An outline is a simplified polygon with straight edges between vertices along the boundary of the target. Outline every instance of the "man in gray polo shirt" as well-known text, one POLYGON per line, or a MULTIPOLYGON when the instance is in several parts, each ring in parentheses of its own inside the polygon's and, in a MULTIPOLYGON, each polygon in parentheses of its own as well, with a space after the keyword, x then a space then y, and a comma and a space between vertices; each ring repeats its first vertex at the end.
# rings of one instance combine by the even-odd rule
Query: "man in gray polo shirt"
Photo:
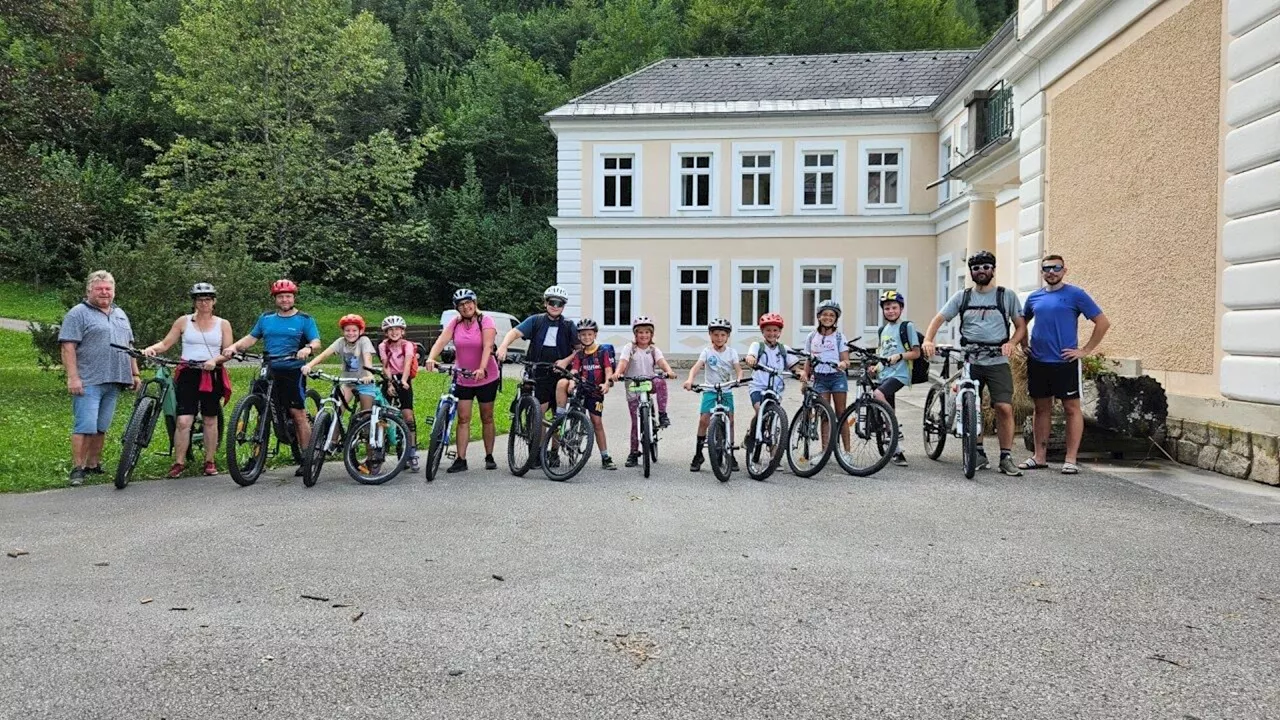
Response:
POLYGON ((73 468, 68 479, 72 486, 81 485, 87 474, 102 474, 101 457, 107 431, 111 424, 120 391, 126 386, 138 391, 141 382, 136 360, 110 345, 130 345, 134 338, 128 317, 115 303, 115 279, 107 271, 95 271, 89 275, 86 285, 86 300, 69 310, 63 320, 60 331, 61 357, 67 376, 67 386, 72 398, 73 419, 72 442, 73 468))

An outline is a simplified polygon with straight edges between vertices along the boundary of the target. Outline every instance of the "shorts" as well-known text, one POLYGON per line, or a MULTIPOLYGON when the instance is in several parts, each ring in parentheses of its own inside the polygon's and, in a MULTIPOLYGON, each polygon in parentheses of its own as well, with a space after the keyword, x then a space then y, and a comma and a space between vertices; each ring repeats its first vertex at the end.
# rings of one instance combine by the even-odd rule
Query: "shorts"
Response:
POLYGON ((602 417, 604 399, 603 395, 587 395, 584 399, 584 407, 590 416, 598 417, 602 417))
POLYGON ((546 404, 555 402, 555 394, 558 378, 554 376, 538 377, 534 381, 534 395, 539 404, 546 404))
POLYGON ((971 378, 979 383, 979 399, 984 388, 987 390, 992 404, 1011 404, 1013 395, 1013 382, 1011 368, 1008 363, 1002 363, 995 365, 971 365, 971 378))
POLYGON ((271 376, 275 382, 275 401, 279 407, 290 409, 303 409, 305 405, 306 378, 302 373, 300 368, 280 368, 270 370, 271 376))
MULTIPOLYGON (((197 414, 207 417, 213 417, 218 416, 222 398, 219 391, 205 392, 200 392, 199 387, 207 371, 200 369, 188 368, 182 370, 174 381, 174 387, 176 402, 176 412, 178 416, 193 416, 197 414)), ((213 387, 219 387, 220 382, 214 382, 213 387)))
POLYGON ((813 389, 820 394, 843 393, 848 393, 848 380, 846 375, 842 372, 834 372, 830 373, 816 373, 813 377, 813 389))
POLYGON ((358 396, 364 396, 376 398, 378 393, 378 389, 376 385, 369 383, 363 383, 355 385, 355 389, 358 396))
MULTIPOLYGON (((700 414, 709 414, 716 405, 716 392, 703 392, 700 407, 700 414)), ((727 408, 731 415, 735 410, 734 397, 731 392, 726 392, 722 393, 723 403, 727 408)))
POLYGON ((881 382, 877 389, 881 392, 888 404, 892 407, 896 409, 895 398, 896 392, 902 389, 906 384, 898 378, 888 378, 881 382))
POLYGON ((412 384, 412 380, 407 384, 401 384, 398 382, 388 382, 383 394, 391 401, 391 390, 394 389, 395 397, 394 402, 399 407, 404 410, 412 412, 414 405, 414 392, 412 384))
POLYGON ((103 383, 84 386, 82 395, 72 395, 73 425, 72 433, 82 435, 105 434, 111 426, 122 385, 115 383, 103 383))
POLYGON ((1054 397, 1065 400, 1081 398, 1081 368, 1078 360, 1064 363, 1047 363, 1028 359, 1027 370, 1027 385, 1029 394, 1034 400, 1054 397))
MULTIPOLYGON (((455 394, 459 401, 468 401, 474 399, 478 401, 482 404, 493 403, 496 399, 500 382, 500 378, 482 386, 474 387, 458 385, 456 389, 455 394)), ((554 399, 554 392, 552 396, 554 399)))

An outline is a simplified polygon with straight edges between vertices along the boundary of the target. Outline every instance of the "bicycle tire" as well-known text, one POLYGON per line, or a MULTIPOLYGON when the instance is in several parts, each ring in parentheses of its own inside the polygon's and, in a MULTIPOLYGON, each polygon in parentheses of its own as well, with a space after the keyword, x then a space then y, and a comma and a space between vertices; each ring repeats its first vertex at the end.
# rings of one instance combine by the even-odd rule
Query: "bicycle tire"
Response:
POLYGON ((522 477, 530 470, 540 450, 541 410, 540 406, 532 395, 525 395, 518 398, 513 405, 511 426, 508 433, 508 464, 510 472, 517 477, 522 477))
MULTIPOLYGON (((408 461, 408 426, 399 414, 381 414, 380 421, 395 426, 397 441, 394 446, 389 445, 383 448, 385 454, 379 472, 361 472, 362 465, 358 458, 357 445, 363 433, 370 433, 373 418, 371 414, 365 414, 359 423, 353 422, 348 431, 343 454, 345 466, 349 475, 357 482, 364 485, 380 485, 389 481, 399 474, 408 461), (389 462, 394 452, 395 462, 389 462)), ((390 437, 392 433, 386 432, 383 439, 390 437)), ((365 470, 370 470, 366 465, 365 470)))
POLYGON ((326 458, 326 451, 327 437, 334 418, 331 411, 323 409, 317 415, 312 428, 311 442, 303 466, 303 482, 305 487, 313 487, 317 481, 326 458))
POLYGON ((267 438, 270 420, 265 417, 267 403, 264 397, 258 394, 250 394, 243 398, 237 405, 232 414, 231 433, 227 439, 227 461, 232 479, 240 486, 249 486, 255 483, 265 467, 267 452, 267 438), (243 450, 238 447, 242 444, 246 446, 243 450))
POLYGON ((976 402, 974 394, 966 394, 961 398, 962 414, 962 431, 963 439, 962 464, 966 479, 971 479, 975 476, 977 467, 977 458, 978 418, 976 402))
MULTIPOLYGON (((310 424, 314 424, 314 419, 318 414, 322 403, 322 399, 318 392, 313 389, 308 389, 304 396, 304 409, 310 424)), ((301 465, 305 460, 305 449, 301 448, 298 442, 296 430, 291 423, 289 443, 294 462, 301 465)))
POLYGON ((749 477, 758 481, 767 480, 778 468, 786 451, 784 446, 788 435, 788 420, 780 406, 773 402, 769 402, 758 416, 753 418, 748 429, 746 448, 746 466, 749 477), (755 447, 757 421, 764 423, 761 435, 766 438, 773 437, 773 445, 766 463, 761 465, 759 461, 761 453, 766 452, 767 446, 755 447))
POLYGON ((594 427, 584 411, 576 408, 554 419, 542 441, 541 454, 542 468, 547 477, 553 481, 564 482, 576 476, 585 465, 590 456, 594 443, 594 427), (575 451, 576 455, 568 464, 561 462, 560 454, 566 448, 574 445, 555 441, 560 435, 560 428, 571 423, 564 433, 567 438, 579 446, 575 451), (550 462, 553 451, 555 460, 554 464, 550 462), (553 450, 552 445, 558 446, 553 450))
POLYGON ((643 475, 645 478, 649 478, 651 474, 651 466, 652 462, 651 451, 652 442, 651 411, 649 407, 641 406, 638 411, 641 435, 641 448, 643 475))
POLYGON ((787 437, 787 458, 789 467, 792 473, 799 477, 808 478, 818 474, 825 466, 833 452, 836 421, 832 408, 823 401, 815 401, 807 408, 802 406, 793 416, 787 437), (825 440, 815 462, 812 444, 820 440, 825 440), (813 438, 814 434, 820 436, 824 418, 827 424, 828 432, 826 438, 813 438), (803 460, 807 463, 802 465, 799 460, 803 460))
POLYGON ((429 442, 426 466, 423 470, 426 482, 433 482, 439 472, 439 468, 446 448, 447 439, 446 435, 449 418, 449 411, 447 405, 439 404, 433 422, 429 442))
POLYGON ((124 489, 128 484, 143 450, 148 445, 146 439, 148 423, 154 422, 154 415, 156 411, 156 400, 149 396, 144 396, 139 399, 129 420, 123 437, 121 454, 114 477, 114 484, 117 489, 124 489))
MULTIPOLYGON (((858 477, 866 477, 874 474, 886 466, 897 448, 897 422, 891 407, 885 402, 870 396, 864 395, 847 407, 838 420, 838 427, 844 428, 851 418, 856 418, 860 409, 865 407, 867 412, 866 425, 866 440, 872 441, 871 434, 875 434, 877 460, 864 465, 857 463, 838 449, 834 452, 837 462, 846 473, 858 477)), ((850 429, 855 441, 858 437, 856 427, 850 429)))
POLYGON ((942 454, 949 433, 946 420, 944 388, 936 385, 929 390, 926 401, 922 424, 923 438, 927 456, 932 460, 937 460, 942 454))
POLYGON ((725 417, 721 415, 713 415, 710 420, 707 436, 708 457, 714 475, 722 483, 728 482, 731 478, 732 472, 731 460, 732 456, 729 447, 729 433, 725 417))

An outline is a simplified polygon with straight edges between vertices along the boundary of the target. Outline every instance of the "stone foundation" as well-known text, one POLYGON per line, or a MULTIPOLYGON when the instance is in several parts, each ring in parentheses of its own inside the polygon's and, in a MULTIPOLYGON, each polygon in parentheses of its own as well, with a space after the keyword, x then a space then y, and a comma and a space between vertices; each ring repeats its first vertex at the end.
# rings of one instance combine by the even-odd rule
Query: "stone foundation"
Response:
POLYGON ((1165 450, 1179 462, 1241 479, 1246 479, 1280 487, 1280 460, 1278 456, 1280 441, 1277 436, 1243 431, 1216 424, 1169 418, 1166 425, 1165 450))

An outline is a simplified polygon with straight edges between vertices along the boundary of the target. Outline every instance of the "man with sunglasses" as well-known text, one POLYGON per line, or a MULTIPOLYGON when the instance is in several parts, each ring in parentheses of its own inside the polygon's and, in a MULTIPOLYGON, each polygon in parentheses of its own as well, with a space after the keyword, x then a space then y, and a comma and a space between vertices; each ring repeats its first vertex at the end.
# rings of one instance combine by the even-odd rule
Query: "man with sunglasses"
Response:
MULTIPOLYGON (((544 292, 545 313, 531 315, 505 335, 495 354, 499 362, 505 362, 509 346, 518 339, 529 338, 530 342, 527 357, 528 361, 553 363, 572 356, 577 339, 576 324, 563 316, 569 293, 561 286, 553 285, 544 292)), ((535 384, 535 396, 545 411, 554 398, 557 378, 547 370, 541 368, 534 373, 535 384)))
POLYGON ((1062 401, 1066 420, 1066 454, 1062 474, 1077 474, 1076 459, 1083 431, 1083 418, 1080 404, 1082 380, 1080 359, 1091 354, 1101 342, 1110 326, 1109 321, 1092 298, 1081 288, 1064 282, 1067 271, 1062 255, 1049 254, 1040 263, 1045 286, 1035 291, 1028 298, 1023 313, 1027 321, 1035 320, 1028 343, 1025 338, 1021 345, 1029 354, 1027 373, 1028 392, 1035 402, 1034 428, 1035 446, 1034 456, 1018 466, 1023 469, 1047 469, 1047 443, 1051 428, 1052 403, 1055 397, 1062 401), (1082 315, 1095 324, 1088 344, 1078 349, 1078 318, 1082 315))
MULTIPOLYGON (((995 411, 1000 453, 999 472, 1012 476, 1023 475, 1012 458, 1014 419, 1012 401, 1014 385, 1008 358, 1025 337, 1026 325, 1017 293, 992 284, 996 266, 996 257, 990 252, 982 249, 968 259, 968 265, 975 287, 954 294, 928 326, 922 348, 926 357, 931 357, 935 350, 934 338, 944 323, 960 315, 961 343, 1000 344, 1000 354, 981 354, 972 361, 971 377, 979 383, 979 394, 985 387, 995 411), (1009 327, 1011 321, 1014 329, 1011 337, 1009 327)), ((990 466, 985 451, 979 443, 978 467, 983 468, 990 466)))

